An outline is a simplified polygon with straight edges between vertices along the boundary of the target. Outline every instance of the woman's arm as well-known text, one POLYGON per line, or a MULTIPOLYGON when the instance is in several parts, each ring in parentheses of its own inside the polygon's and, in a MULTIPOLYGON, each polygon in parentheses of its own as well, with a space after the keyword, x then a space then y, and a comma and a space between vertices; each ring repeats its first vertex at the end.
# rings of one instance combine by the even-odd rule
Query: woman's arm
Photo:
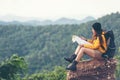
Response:
POLYGON ((95 49, 98 49, 99 45, 100 47, 99 38, 97 38, 97 39, 93 41, 92 45, 86 44, 82 45, 86 48, 95 49))
POLYGON ((90 39, 86 39, 86 41, 92 43, 92 40, 90 39))

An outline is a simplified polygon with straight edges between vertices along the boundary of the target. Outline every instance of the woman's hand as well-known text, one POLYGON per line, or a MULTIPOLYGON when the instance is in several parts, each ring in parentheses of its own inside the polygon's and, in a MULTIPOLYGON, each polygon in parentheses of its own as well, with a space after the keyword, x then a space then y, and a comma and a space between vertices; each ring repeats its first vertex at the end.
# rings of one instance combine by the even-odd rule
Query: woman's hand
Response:
POLYGON ((81 48, 85 46, 84 45, 80 45, 81 48))

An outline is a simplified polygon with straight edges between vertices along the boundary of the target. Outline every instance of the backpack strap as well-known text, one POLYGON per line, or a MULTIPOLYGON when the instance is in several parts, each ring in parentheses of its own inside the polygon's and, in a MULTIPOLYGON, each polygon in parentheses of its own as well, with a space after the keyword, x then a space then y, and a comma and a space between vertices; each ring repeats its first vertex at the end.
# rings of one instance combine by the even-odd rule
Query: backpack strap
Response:
MULTIPOLYGON (((103 45, 100 45, 102 49, 106 51, 103 45)), ((105 41, 106 39, 105 34, 102 35, 105 37, 105 41)), ((107 41, 106 40, 106 42, 107 42, 107 41)))

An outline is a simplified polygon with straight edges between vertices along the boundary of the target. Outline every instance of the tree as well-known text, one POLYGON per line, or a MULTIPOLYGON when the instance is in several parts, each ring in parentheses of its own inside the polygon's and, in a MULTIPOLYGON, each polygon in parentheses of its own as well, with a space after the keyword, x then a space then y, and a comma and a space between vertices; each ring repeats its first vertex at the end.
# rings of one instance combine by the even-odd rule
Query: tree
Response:
POLYGON ((17 80, 18 77, 23 76, 20 74, 24 74, 27 68, 27 65, 23 57, 19 57, 19 56, 15 54, 13 55, 9 58, 4 61, 0 64, 0 79, 11 80, 17 80))
POLYGON ((44 71, 40 73, 33 74, 24 78, 23 80, 66 80, 66 71, 63 67, 57 66, 56 66, 53 71, 44 71))

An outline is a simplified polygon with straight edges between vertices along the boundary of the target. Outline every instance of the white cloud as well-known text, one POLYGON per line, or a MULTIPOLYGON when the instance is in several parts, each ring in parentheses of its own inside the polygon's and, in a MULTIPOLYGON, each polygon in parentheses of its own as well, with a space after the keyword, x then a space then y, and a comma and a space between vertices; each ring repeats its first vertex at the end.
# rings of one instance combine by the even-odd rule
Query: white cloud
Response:
POLYGON ((45 19, 54 19, 62 17, 77 18, 83 18, 83 17, 91 15, 92 16, 96 17, 100 17, 106 14, 113 12, 120 11, 120 4, 119 6, 120 0, 0 0, 0 15, 12 14, 14 15, 30 17, 39 17, 45 19))

